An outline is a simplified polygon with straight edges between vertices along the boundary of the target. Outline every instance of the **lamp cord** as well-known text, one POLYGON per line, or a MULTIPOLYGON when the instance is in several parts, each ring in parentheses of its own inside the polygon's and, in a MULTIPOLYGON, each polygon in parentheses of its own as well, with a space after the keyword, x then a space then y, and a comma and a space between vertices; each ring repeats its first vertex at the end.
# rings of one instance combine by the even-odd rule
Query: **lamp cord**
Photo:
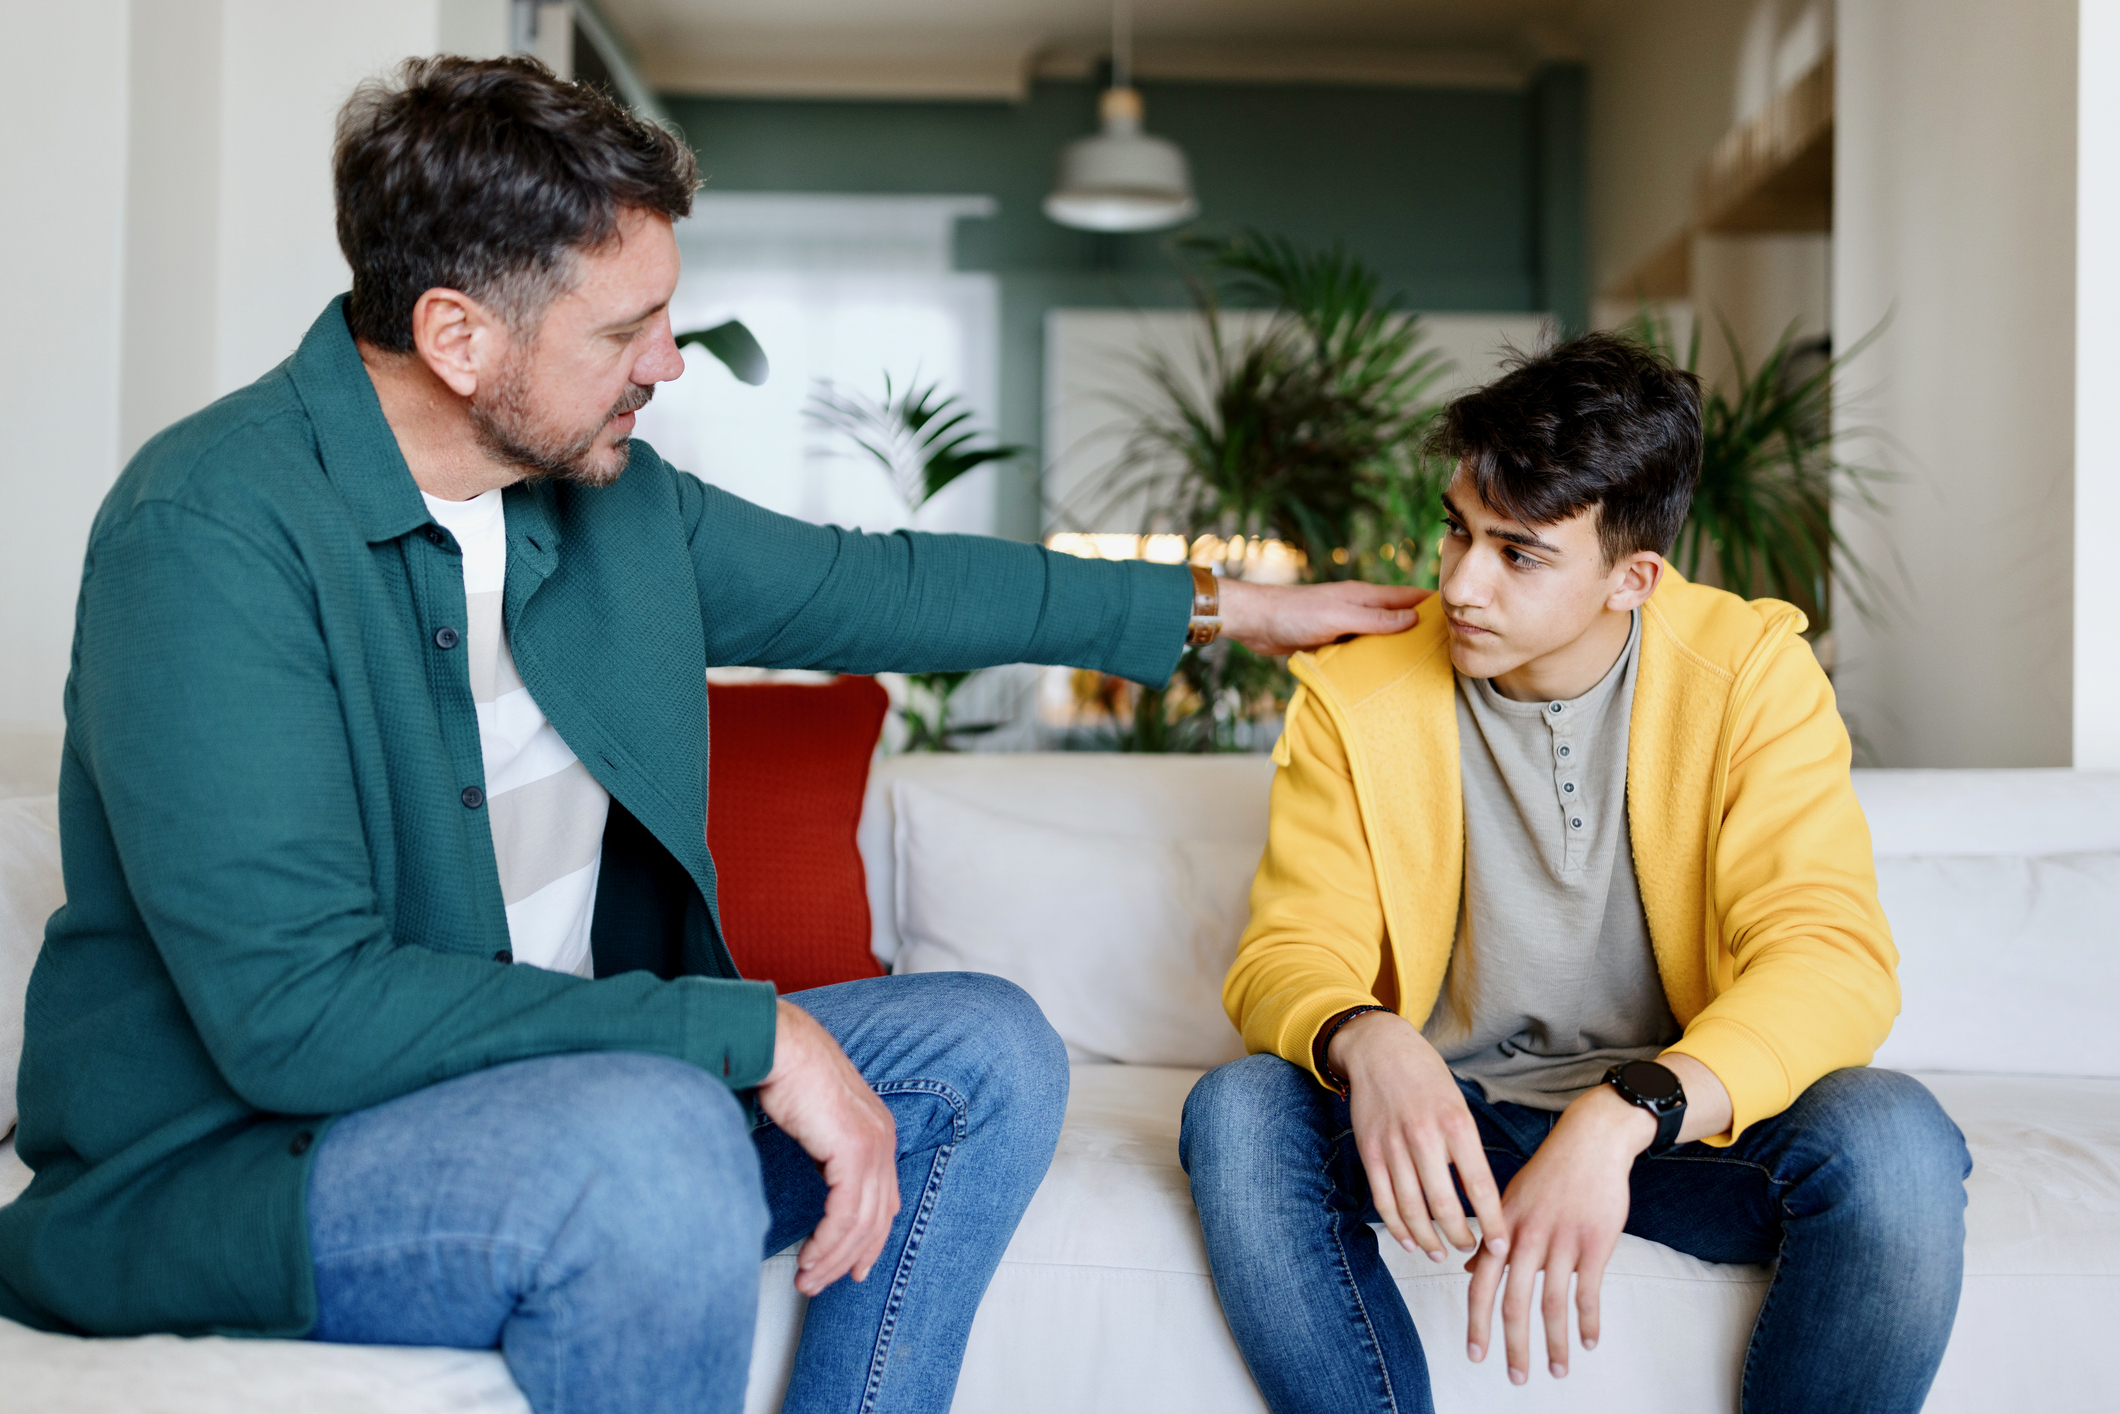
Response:
POLYGON ((1112 87, 1131 88, 1131 11, 1130 0, 1113 0, 1113 28, 1112 87))

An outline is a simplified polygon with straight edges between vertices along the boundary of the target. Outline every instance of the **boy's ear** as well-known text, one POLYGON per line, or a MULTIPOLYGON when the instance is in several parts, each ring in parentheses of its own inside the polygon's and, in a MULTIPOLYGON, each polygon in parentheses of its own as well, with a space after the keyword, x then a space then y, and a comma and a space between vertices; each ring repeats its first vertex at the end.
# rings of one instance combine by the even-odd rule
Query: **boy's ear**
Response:
POLYGON ((1664 559, 1654 551, 1636 551, 1623 558, 1612 570, 1614 588, 1606 602, 1606 609, 1628 613, 1639 607, 1652 596, 1659 584, 1665 567, 1664 559))

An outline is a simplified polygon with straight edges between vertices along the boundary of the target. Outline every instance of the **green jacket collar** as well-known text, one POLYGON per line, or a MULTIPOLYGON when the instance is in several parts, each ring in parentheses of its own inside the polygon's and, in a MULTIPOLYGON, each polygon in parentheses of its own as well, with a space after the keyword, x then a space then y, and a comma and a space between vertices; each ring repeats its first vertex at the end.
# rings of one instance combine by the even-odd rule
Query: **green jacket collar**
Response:
POLYGON ((326 474, 352 511, 369 543, 392 540, 428 523, 431 519, 363 364, 344 315, 345 295, 334 298, 308 331, 289 363, 289 374, 309 416, 326 474))

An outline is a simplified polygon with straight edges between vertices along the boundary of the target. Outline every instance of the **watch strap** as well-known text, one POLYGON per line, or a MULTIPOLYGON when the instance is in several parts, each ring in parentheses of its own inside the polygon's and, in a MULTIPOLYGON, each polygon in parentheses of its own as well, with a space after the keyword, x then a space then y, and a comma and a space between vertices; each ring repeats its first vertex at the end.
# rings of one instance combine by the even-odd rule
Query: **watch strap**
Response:
POLYGON ((1218 579, 1212 572, 1203 566, 1191 565, 1190 570, 1193 578, 1194 592, 1186 642, 1190 647, 1203 647, 1215 641, 1221 630, 1218 579))

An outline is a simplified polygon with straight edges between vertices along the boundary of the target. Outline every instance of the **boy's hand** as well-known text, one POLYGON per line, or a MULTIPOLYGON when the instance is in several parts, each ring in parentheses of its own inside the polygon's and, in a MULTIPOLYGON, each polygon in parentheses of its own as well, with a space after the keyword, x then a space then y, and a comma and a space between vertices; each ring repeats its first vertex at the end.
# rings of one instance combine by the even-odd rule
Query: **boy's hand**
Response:
POLYGON ((1453 1165, 1480 1223, 1486 1249, 1506 1254, 1510 1240, 1507 1218, 1476 1127, 1455 1079, 1433 1046, 1402 1018, 1387 1012, 1369 1012, 1346 1022, 1334 1037, 1326 1057, 1333 1070, 1348 1081, 1351 1122, 1377 1210, 1390 1233, 1408 1252, 1417 1248, 1439 1263, 1444 1259, 1444 1238, 1462 1251, 1481 1245, 1472 1235, 1450 1174, 1453 1165))
MULTIPOLYGON (((1582 1347, 1593 1350, 1600 1336, 1601 1277, 1629 1214, 1631 1164, 1655 1140, 1656 1119, 1603 1083, 1571 1102, 1558 1124, 1512 1181, 1501 1205, 1515 1244, 1510 1252, 1483 1249, 1470 1264, 1473 1277, 1468 1299, 1468 1356, 1478 1363, 1488 1350, 1494 1299, 1506 1270, 1508 1281, 1501 1301, 1509 1379, 1520 1385, 1528 1379, 1530 1312, 1534 1279, 1545 1274, 1540 1304, 1550 1374, 1564 1378, 1569 1364, 1567 1333, 1571 1278, 1582 1347)), ((1667 1053, 1658 1059, 1678 1074, 1688 1103, 1679 1138, 1684 1143, 1725 1131, 1732 1122, 1732 1101, 1714 1072, 1689 1055, 1667 1053)))

